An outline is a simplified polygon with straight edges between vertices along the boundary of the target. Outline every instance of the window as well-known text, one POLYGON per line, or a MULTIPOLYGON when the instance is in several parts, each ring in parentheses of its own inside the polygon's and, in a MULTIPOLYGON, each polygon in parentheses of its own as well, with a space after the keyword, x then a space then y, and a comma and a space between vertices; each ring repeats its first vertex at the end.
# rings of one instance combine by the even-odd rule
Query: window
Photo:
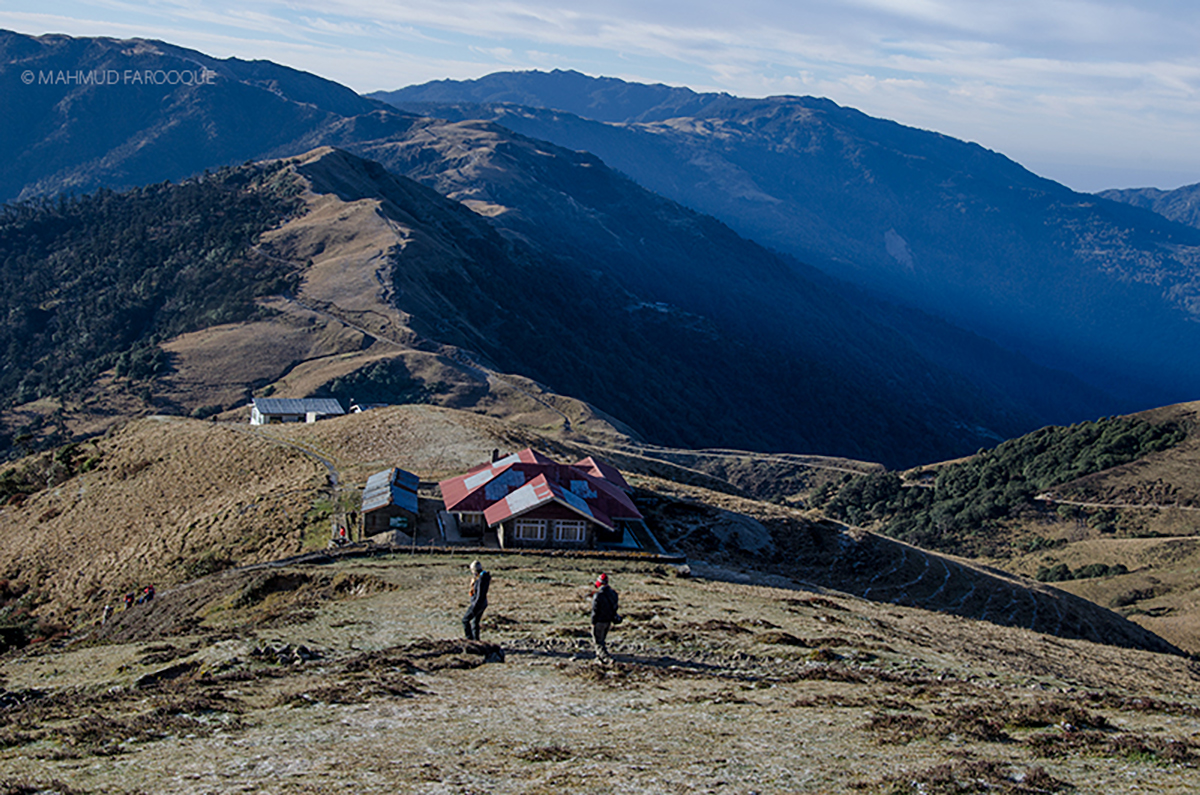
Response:
POLYGON ((586 539, 586 522, 579 520, 556 520, 554 528, 554 539, 558 541, 574 543, 583 543, 586 539))
POLYGON ((518 540, 537 541, 544 541, 546 537, 546 521, 539 519, 517 519, 514 524, 514 538, 518 540))

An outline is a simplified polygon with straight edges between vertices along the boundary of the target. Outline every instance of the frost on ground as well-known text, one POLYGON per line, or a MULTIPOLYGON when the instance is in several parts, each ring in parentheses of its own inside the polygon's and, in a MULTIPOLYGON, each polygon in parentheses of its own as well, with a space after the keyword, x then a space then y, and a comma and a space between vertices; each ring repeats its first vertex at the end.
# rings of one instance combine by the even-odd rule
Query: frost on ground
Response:
POLYGON ((1039 792, 1196 792, 1200 717, 1196 669, 1188 659, 1069 640, 794 586, 679 576, 678 569, 633 561, 605 562, 627 618, 609 637, 616 663, 597 665, 589 646, 587 608, 595 561, 498 554, 485 560, 495 579, 481 644, 456 640, 466 585, 466 557, 417 555, 342 562, 337 565, 226 572, 166 592, 69 645, 32 647, 0 660, 0 792, 157 793, 282 792, 528 793, 1039 792))

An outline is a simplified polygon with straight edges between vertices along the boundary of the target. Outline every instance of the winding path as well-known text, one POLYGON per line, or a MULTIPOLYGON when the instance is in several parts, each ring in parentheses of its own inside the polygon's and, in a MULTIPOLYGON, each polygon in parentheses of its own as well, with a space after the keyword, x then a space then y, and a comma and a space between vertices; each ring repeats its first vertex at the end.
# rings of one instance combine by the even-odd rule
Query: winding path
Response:
POLYGON ((341 485, 339 472, 333 457, 313 446, 278 438, 265 430, 266 426, 227 425, 231 430, 265 440, 269 443, 293 449, 316 461, 325 467, 330 484, 331 494, 334 507, 334 521, 331 530, 331 539, 337 532, 337 528, 346 524, 344 515, 341 508, 341 485))
POLYGON ((1110 503, 1075 501, 1058 498, 1049 492, 1034 496, 1034 500, 1055 504, 1067 505, 1079 507, 1136 510, 1176 510, 1196 512, 1200 512, 1200 507, 1177 505, 1168 505, 1153 503, 1134 504, 1126 503, 1110 503))

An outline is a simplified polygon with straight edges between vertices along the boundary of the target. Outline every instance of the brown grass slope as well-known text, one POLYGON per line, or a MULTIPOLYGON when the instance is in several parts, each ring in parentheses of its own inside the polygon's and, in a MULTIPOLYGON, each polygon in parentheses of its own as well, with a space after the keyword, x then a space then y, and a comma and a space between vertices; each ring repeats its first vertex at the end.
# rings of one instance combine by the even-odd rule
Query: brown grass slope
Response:
POLYGON ((1073 572, 1091 564, 1127 567, 1127 574, 1054 583, 1056 587, 1122 613, 1131 620, 1192 653, 1200 653, 1200 491, 1200 436, 1197 432, 1200 403, 1184 403, 1134 415, 1152 422, 1176 422, 1189 430, 1189 437, 1174 448, 1052 488, 1042 502, 1053 510, 1012 527, 1008 543, 1014 554, 990 563, 1029 578, 1045 568, 1065 563, 1073 572), (1022 552, 1022 545, 1038 537, 1052 542, 1031 552, 1022 552))
POLYGON ((161 346, 170 358, 170 372, 149 382, 134 382, 106 373, 89 389, 72 398, 50 399, 9 409, 3 418, 10 427, 29 425, 37 416, 45 421, 43 433, 59 431, 68 438, 86 438, 136 416, 246 409, 250 396, 307 397, 336 379, 380 363, 388 363, 423 387, 426 401, 495 415, 544 429, 567 428, 618 437, 629 433, 628 427, 581 401, 554 393, 528 378, 498 372, 457 346, 431 341, 448 336, 437 324, 458 314, 429 292, 423 274, 456 267, 463 256, 450 232, 446 200, 414 183, 383 176, 381 170, 345 153, 324 147, 287 162, 303 186, 306 211, 262 237, 256 249, 263 257, 294 266, 300 286, 295 295, 272 296, 260 302, 271 314, 264 320, 215 326, 171 339, 161 346), (398 283, 408 306, 421 312, 421 320, 396 308, 393 298, 398 283), (405 262, 420 263, 406 277, 405 262))
POLYGON ((1178 647, 1106 608, 1061 590, 965 559, 930 552, 872 533, 853 531, 831 522, 811 520, 793 509, 726 494, 707 492, 695 485, 682 487, 660 481, 651 488, 660 502, 650 499, 650 516, 661 535, 687 553, 690 559, 774 574, 805 585, 837 590, 875 601, 918 607, 1008 626, 1022 627, 1051 635, 1178 654, 1178 647), (738 548, 756 546, 747 522, 769 534, 770 546, 752 555, 738 548))
POLYGON ((494 580, 481 643, 455 642, 467 557, 410 555, 221 573, 170 589, 69 645, 48 644, 0 659, 0 779, 10 792, 318 793, 346 789, 369 793, 559 793, 566 792, 901 793, 1194 792, 1200 785, 1197 761, 1200 714, 1195 666, 1182 658, 1070 640, 765 580, 737 583, 703 576, 682 578, 671 568, 637 561, 609 562, 626 621, 610 635, 613 665, 595 665, 586 636, 591 565, 572 560, 498 554, 484 558, 494 580))
MULTIPOLYGON (((467 412, 417 405, 387 408, 306 425, 264 427, 166 418, 144 419, 94 443, 98 466, 1 510, 11 532, 0 549, 0 574, 38 594, 40 615, 77 626, 131 588, 153 582, 161 588, 184 582, 202 571, 282 557, 325 545, 339 506, 352 509, 368 474, 399 464, 431 482, 487 459, 491 451, 533 446, 565 460, 605 451, 577 435, 545 436, 535 430, 467 412)), ((612 459, 626 470, 639 490, 636 498, 661 541, 723 577, 770 575, 790 587, 820 588, 1068 637, 1158 651, 1175 651, 1159 638, 1115 614, 1064 592, 868 534, 853 535, 834 524, 812 521, 793 508, 757 501, 712 476, 649 457, 632 454, 627 446, 612 459)))

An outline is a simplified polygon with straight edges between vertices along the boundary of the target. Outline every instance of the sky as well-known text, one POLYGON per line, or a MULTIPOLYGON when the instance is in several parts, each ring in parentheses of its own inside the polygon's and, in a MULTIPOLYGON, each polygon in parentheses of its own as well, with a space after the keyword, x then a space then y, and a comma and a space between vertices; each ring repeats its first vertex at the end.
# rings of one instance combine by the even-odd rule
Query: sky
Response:
POLYGON ((753 97, 781 94, 821 96, 869 114, 981 144, 1002 153, 1035 172, 1085 192, 1117 187, 1173 188, 1200 181, 1200 4, 1187 0, 811 0, 589 0, 211 0, 0 0, 0 28, 28 34, 156 38, 222 58, 267 59, 329 78, 362 93, 443 79, 473 79, 496 71, 572 69, 588 74, 753 97))

